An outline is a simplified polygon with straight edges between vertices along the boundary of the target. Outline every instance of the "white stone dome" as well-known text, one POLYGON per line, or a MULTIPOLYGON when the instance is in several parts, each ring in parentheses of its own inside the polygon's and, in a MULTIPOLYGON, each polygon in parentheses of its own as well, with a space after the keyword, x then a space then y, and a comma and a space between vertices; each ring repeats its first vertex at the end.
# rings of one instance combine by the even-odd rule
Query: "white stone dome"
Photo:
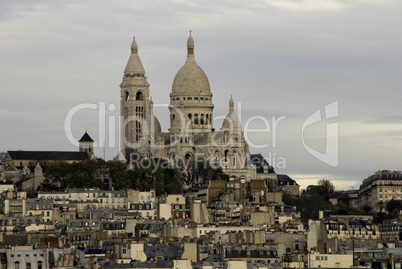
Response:
POLYGON ((201 68, 196 62, 194 56, 194 41, 191 34, 187 42, 187 47, 188 51, 187 60, 180 70, 177 73, 174 79, 172 87, 172 93, 176 94, 193 93, 210 93, 210 86, 209 81, 205 73, 201 68))

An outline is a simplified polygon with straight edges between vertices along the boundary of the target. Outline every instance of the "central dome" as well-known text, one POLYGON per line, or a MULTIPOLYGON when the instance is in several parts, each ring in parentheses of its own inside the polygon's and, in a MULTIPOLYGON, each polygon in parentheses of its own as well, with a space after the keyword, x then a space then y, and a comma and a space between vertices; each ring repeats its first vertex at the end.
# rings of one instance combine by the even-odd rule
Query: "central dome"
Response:
POLYGON ((179 70, 174 79, 172 87, 172 93, 176 94, 193 93, 210 93, 210 86, 209 81, 206 75, 202 69, 198 65, 195 60, 194 55, 194 42, 191 34, 187 42, 187 47, 188 51, 187 60, 181 69, 179 70))

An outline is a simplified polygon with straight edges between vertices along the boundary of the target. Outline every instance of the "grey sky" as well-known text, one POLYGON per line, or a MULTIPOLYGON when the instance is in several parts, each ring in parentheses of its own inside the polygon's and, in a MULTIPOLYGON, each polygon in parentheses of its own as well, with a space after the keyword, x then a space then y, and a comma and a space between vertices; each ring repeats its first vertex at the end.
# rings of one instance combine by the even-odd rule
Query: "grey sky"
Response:
MULTIPOLYGON (((69 109, 81 103, 116 104, 116 112, 108 112, 106 116, 118 116, 121 77, 129 56, 132 37, 136 36, 140 56, 145 69, 154 103, 168 103, 173 78, 185 61, 188 30, 193 30, 196 59, 208 76, 214 96, 215 116, 226 115, 231 93, 236 102, 241 101, 243 125, 251 116, 259 115, 268 118, 286 116, 278 125, 277 146, 272 148, 272 133, 252 136, 255 141, 269 144, 268 148, 251 150, 277 159, 282 158, 286 161, 286 169, 276 169, 281 173, 288 173, 304 187, 324 177, 333 181, 338 188, 357 187, 364 178, 380 169, 401 170, 402 144, 401 68, 402 28, 402 2, 395 0, 327 0, 205 1, 160 1, 4 1, 0 3, 0 151, 13 150, 75 150, 64 135, 64 121, 69 109), (310 127, 305 132, 307 145, 323 152, 325 147, 326 123, 339 122, 339 165, 334 168, 323 163, 306 151, 301 140, 302 124, 312 113, 335 101, 339 101, 339 117, 310 127)), ((98 139, 98 117, 96 111, 86 110, 75 114, 72 126, 75 137, 79 139, 86 128, 94 140, 98 139)), ((164 131, 168 126, 165 110, 156 110, 164 131)), ((118 154, 117 148, 107 147, 105 151, 107 160, 118 154)), ((96 155, 103 157, 103 149, 96 149, 96 155)))

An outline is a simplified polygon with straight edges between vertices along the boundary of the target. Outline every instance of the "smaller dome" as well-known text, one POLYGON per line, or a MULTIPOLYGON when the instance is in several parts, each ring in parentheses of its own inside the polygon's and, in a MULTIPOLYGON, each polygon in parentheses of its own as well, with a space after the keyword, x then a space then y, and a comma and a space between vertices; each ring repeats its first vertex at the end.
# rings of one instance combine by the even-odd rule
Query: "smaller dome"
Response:
POLYGON ((152 135, 156 136, 160 134, 161 132, 161 126, 159 121, 154 115, 154 134, 152 135))
POLYGON ((234 102, 232 97, 231 96, 229 103, 229 112, 222 124, 222 129, 228 129, 231 131, 236 132, 240 129, 241 131, 241 125, 240 121, 237 116, 234 112, 234 102))
POLYGON ((224 120, 222 124, 222 129, 229 129, 229 130, 233 128, 234 131, 237 131, 240 126, 241 129, 241 125, 240 121, 237 116, 234 112, 229 112, 229 113, 224 120))

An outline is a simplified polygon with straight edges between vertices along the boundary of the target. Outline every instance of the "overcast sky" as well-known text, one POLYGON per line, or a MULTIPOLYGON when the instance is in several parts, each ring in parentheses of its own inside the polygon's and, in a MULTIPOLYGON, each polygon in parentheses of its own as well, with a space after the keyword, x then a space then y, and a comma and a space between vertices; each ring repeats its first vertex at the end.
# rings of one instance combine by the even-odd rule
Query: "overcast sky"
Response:
MULTIPOLYGON (((250 139, 255 144, 269 144, 263 148, 251 148, 252 153, 261 153, 275 166, 277 172, 289 174, 304 188, 322 178, 332 180, 338 188, 358 188, 362 180, 380 169, 402 170, 402 108, 401 103, 402 61, 402 2, 397 0, 292 0, 238 1, 170 1, 0 1, 0 151, 15 150, 76 150, 65 135, 65 119, 71 108, 83 103, 106 105, 106 124, 118 116, 121 80, 130 52, 132 37, 136 37, 140 56, 150 84, 150 92, 155 104, 168 104, 173 78, 186 59, 186 43, 190 28, 194 36, 196 59, 209 78, 215 106, 214 116, 227 115, 228 101, 232 93, 243 124, 254 115, 268 119, 271 128, 270 132, 251 134, 250 139), (335 167, 326 164, 308 152, 302 141, 302 127, 307 118, 320 109, 324 120, 304 128, 304 141, 307 146, 322 153, 326 151, 326 124, 339 124, 339 164, 335 167), (324 107, 338 100, 338 117, 325 120, 324 107), (276 140, 273 136, 273 119, 285 116, 277 125, 276 140), (117 107, 114 112, 107 109, 111 103, 117 107)), ((98 111, 88 109, 76 112, 72 120, 72 132, 77 140, 87 130, 94 140, 99 140, 98 111)), ((107 142, 105 148, 96 148, 95 155, 111 160, 118 152, 118 140, 115 147, 107 142)), ((165 131, 168 127, 166 110, 158 109, 156 113, 165 131)), ((262 127, 262 120, 250 123, 253 128, 262 127)), ((219 129, 221 122, 216 122, 214 127, 219 129)))

